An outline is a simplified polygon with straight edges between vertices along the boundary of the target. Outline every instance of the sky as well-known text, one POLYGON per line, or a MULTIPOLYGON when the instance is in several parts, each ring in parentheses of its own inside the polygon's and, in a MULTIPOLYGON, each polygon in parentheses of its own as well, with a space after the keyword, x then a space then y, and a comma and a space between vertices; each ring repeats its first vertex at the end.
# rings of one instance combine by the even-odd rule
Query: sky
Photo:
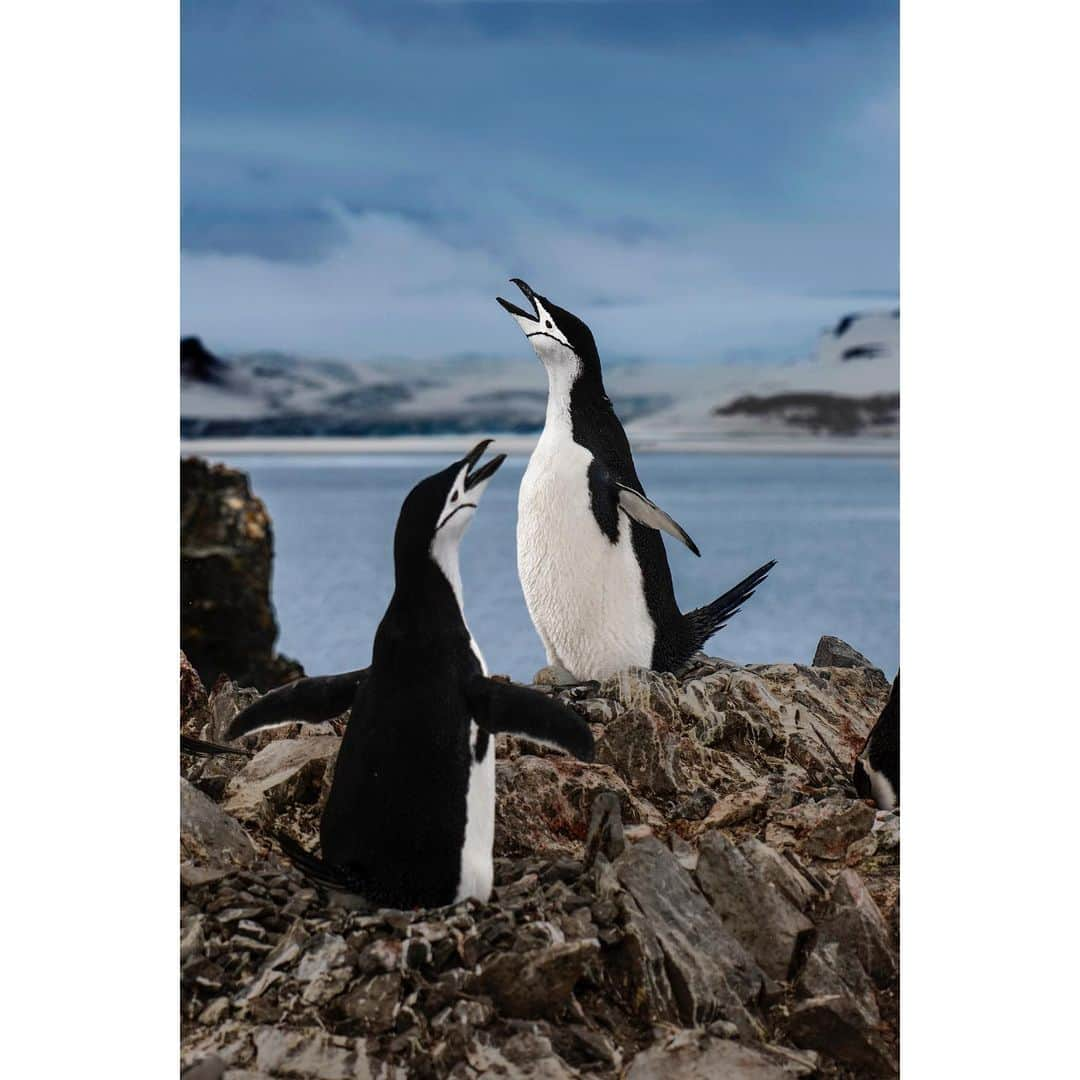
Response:
POLYGON ((185 0, 182 4, 182 328, 224 354, 262 349, 354 360, 515 354, 523 339, 493 297, 516 298, 507 278, 517 277, 590 323, 604 357, 678 362, 767 362, 807 354, 818 332, 847 311, 894 307, 898 296, 898 15, 895 0, 730 0, 714 3, 599 0, 446 0, 347 3, 342 0, 185 0))

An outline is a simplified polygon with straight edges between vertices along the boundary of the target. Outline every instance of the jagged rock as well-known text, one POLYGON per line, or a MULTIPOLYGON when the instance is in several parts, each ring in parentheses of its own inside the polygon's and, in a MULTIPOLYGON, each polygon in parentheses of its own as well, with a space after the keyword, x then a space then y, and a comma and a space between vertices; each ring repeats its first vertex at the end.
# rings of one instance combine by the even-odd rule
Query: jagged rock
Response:
POLYGON ((818 924, 822 943, 837 942, 843 950, 850 950, 879 986, 886 986, 897 974, 897 958, 892 946, 887 925, 861 877, 854 871, 849 869, 841 872, 836 881, 825 918, 818 924))
POLYGON ((632 787, 659 795, 672 795, 679 789, 680 779, 677 757, 677 740, 655 713, 631 707, 607 725, 596 743, 595 754, 598 762, 612 766, 632 787))
POLYGON ((591 866, 601 852, 609 861, 614 861, 626 847, 620 806, 617 795, 612 792, 601 792, 593 802, 588 833, 586 838, 584 866, 591 866))
POLYGON ((725 794, 717 799, 703 819, 700 828, 702 830, 735 825, 750 819, 767 804, 769 796, 769 785, 767 781, 760 781, 743 789, 725 794))
POLYGON ((395 972, 389 972, 374 977, 352 990, 339 1000, 338 1007, 342 1015, 355 1022, 359 1030, 367 1034, 379 1035, 392 1029, 397 1012, 402 986, 402 976, 395 972))
POLYGON ((700 845, 696 876, 703 892, 723 921, 724 925, 751 954, 765 973, 777 981, 789 979, 797 963, 812 944, 815 936, 814 926, 783 893, 761 875, 750 861, 721 832, 713 831, 704 836, 700 845))
POLYGON ((828 635, 822 635, 817 645, 811 667, 876 668, 874 664, 842 639, 828 635))
POLYGON ((222 1080, 228 1067, 223 1060, 215 1055, 211 1055, 195 1063, 181 1073, 181 1080, 222 1080))
POLYGON ((329 763, 336 755, 341 740, 335 737, 312 737, 272 742, 247 763, 229 782, 225 792, 224 809, 240 818, 270 821, 280 811, 292 803, 315 803, 321 797, 323 780, 329 763))
POLYGON ((788 1035, 799 1046, 820 1051, 839 1062, 859 1070, 859 1075, 892 1076, 898 1074, 895 1060, 877 1032, 867 1028, 865 1018, 855 1006, 850 995, 837 994, 811 998, 798 1002, 791 1008, 787 1024, 788 1035))
POLYGON ((743 1080, 787 1080, 812 1074, 815 1070, 815 1062, 812 1057, 769 1045, 754 1046, 712 1037, 700 1031, 681 1032, 665 1043, 659 1043, 637 1054, 631 1062, 626 1074, 626 1080, 720 1080, 724 1078, 743 1080))
POLYGON ((192 665, 182 649, 180 655, 180 718, 182 727, 191 719, 205 709, 207 702, 207 692, 198 673, 192 665))
POLYGON ((554 1053, 550 1039, 536 1033, 526 1032, 510 1037, 500 1047, 486 1041, 475 1043, 467 1049, 467 1061, 450 1074, 454 1080, 497 1080, 518 1080, 573 1080, 582 1074, 570 1067, 554 1053))
POLYGON ((316 1028, 303 1030, 264 1026, 256 1029, 252 1035, 256 1053, 254 1065, 258 1072, 272 1076, 307 1078, 311 1080, 369 1080, 383 1072, 370 1060, 364 1039, 332 1036, 316 1028))
POLYGON ((270 596, 273 544, 271 523, 262 502, 252 494, 246 474, 192 457, 181 461, 181 647, 206 684, 211 684, 225 671, 242 683, 266 690, 304 674, 297 662, 275 654, 273 648, 278 631, 270 596))
POLYGON ((640 950, 648 968, 641 973, 640 984, 646 995, 653 995, 652 1003, 657 1015, 690 1025, 719 1017, 733 1021, 745 1035, 754 1036, 759 1028, 745 1006, 757 999, 763 984, 762 972, 697 889, 690 875, 679 865, 673 854, 652 836, 630 846, 613 865, 620 883, 626 888, 644 919, 635 923, 634 932, 643 941, 640 950), (657 948, 663 957, 663 972, 655 964, 657 948))
POLYGON ((873 826, 876 814, 873 808, 863 801, 836 795, 814 802, 806 802, 773 815, 773 822, 781 829, 790 830, 799 849, 810 856, 830 860, 844 859, 850 845, 866 837, 873 826))
POLYGON ((355 957, 341 936, 332 934, 322 934, 311 940, 306 947, 295 974, 297 980, 306 984, 302 994, 302 1001, 308 1004, 320 1004, 328 1001, 340 994, 348 984, 355 969, 355 957))
POLYGON ((474 991, 489 995, 500 1009, 508 1015, 527 1018, 545 1016, 555 1018, 567 1005, 574 986, 600 951, 596 940, 581 940, 543 947, 523 953, 515 952, 502 953, 483 967, 474 982, 474 991))
POLYGON ((751 837, 740 843, 740 851, 753 865, 761 876, 784 894, 790 902, 801 911, 805 912, 808 906, 822 895, 822 890, 808 877, 797 856, 789 851, 785 856, 755 837, 751 837))
POLYGON ((225 866, 250 863, 257 854, 254 845, 237 821, 226 813, 214 802, 181 776, 181 821, 180 825, 181 859, 214 866, 225 866))

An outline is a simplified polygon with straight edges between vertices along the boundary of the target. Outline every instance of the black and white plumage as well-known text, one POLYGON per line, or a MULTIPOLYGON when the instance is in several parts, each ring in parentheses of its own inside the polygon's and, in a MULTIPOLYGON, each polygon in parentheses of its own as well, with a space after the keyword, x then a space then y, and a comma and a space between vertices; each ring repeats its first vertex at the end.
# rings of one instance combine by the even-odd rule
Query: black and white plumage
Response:
POLYGON ((547 371, 549 390, 545 425, 520 486, 517 540, 519 574, 530 614, 547 652, 548 663, 579 680, 601 679, 632 666, 676 672, 739 610, 776 563, 770 560, 710 604, 683 614, 677 605, 661 531, 667 532, 699 556, 698 547, 677 522, 646 496, 623 428, 604 389, 600 360, 592 333, 583 321, 534 292, 524 281, 513 279, 531 305, 531 313, 499 297, 499 303, 515 318, 547 371))
POLYGON ((270 691, 242 710, 231 720, 226 733, 227 738, 234 739, 262 729, 296 721, 319 723, 339 716, 351 708, 359 690, 368 677, 369 669, 365 668, 335 675, 304 677, 270 691))
POLYGON ((887 703, 875 724, 854 764, 853 779, 858 794, 863 798, 873 799, 880 810, 892 810, 899 806, 900 788, 899 763, 900 701, 899 676, 898 671, 887 703))
POLYGON ((502 454, 475 468, 490 440, 483 441, 459 462, 417 484, 403 503, 394 536, 395 591, 377 631, 370 668, 344 675, 329 694, 336 709, 342 684, 355 677, 357 687, 321 826, 321 858, 286 839, 282 846, 304 872, 320 884, 357 893, 378 904, 391 907, 442 906, 470 897, 487 900, 493 880, 495 734, 505 730, 556 746, 589 761, 594 743, 588 725, 577 713, 541 693, 488 679, 484 661, 464 619, 458 554, 460 542, 487 484, 504 458, 502 454))

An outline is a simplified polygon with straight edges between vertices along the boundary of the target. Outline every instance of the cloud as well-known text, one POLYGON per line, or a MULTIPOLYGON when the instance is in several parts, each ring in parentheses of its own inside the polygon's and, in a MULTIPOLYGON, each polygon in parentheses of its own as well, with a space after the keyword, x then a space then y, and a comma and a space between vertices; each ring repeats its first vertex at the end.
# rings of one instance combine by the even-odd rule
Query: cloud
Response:
MULTIPOLYGON (((244 254, 185 252, 182 257, 183 330, 201 334, 212 346, 229 352, 263 348, 351 359, 434 358, 460 353, 505 354, 520 347, 517 331, 493 302, 495 294, 515 295, 506 279, 517 275, 591 323, 606 357, 718 362, 755 349, 780 359, 805 354, 813 335, 846 307, 867 304, 843 287, 840 273, 812 292, 804 275, 823 239, 814 233, 738 228, 694 236, 627 238, 529 224, 504 237, 498 251, 451 243, 431 227, 384 213, 352 214, 339 207, 331 211, 345 239, 322 258, 299 263, 244 254), (753 250, 767 251, 770 245, 783 246, 794 269, 787 276, 746 271, 753 250)), ((830 236, 830 248, 839 263, 861 243, 857 232, 830 236)))
POLYGON ((514 273, 583 313, 621 354, 708 359, 747 345, 796 349, 859 290, 891 288, 897 279, 896 28, 890 4, 761 5, 734 1, 726 5, 575 4, 185 4, 183 53, 183 323, 228 348, 266 347, 353 356, 430 354, 514 348, 513 334, 492 327, 492 297, 514 273))

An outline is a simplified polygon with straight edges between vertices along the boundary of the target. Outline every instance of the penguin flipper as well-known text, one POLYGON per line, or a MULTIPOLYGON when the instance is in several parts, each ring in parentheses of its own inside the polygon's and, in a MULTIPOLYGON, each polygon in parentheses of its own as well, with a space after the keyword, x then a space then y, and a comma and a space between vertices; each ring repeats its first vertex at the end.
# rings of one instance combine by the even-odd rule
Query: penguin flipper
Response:
POLYGON ((669 515, 641 493, 631 488, 613 481, 618 491, 618 505, 630 518, 647 527, 666 532, 680 541, 699 558, 701 553, 693 540, 679 524, 669 515))
POLYGON ((556 747, 583 761, 592 761, 594 756, 594 740, 589 726, 578 713, 552 698, 538 691, 477 676, 466 687, 466 697, 477 725, 490 734, 506 733, 521 736, 556 747))
POLYGON ((195 738, 181 734, 180 739, 181 752, 192 756, 203 755, 213 756, 220 755, 235 755, 251 757, 251 751, 242 747, 227 746, 220 744, 195 738))
POLYGON ((360 688, 366 683, 370 670, 366 668, 331 676, 304 677, 269 692, 238 713, 231 721, 225 733, 225 738, 231 740, 261 729, 285 723, 300 721, 318 723, 331 719, 350 709, 360 688))

